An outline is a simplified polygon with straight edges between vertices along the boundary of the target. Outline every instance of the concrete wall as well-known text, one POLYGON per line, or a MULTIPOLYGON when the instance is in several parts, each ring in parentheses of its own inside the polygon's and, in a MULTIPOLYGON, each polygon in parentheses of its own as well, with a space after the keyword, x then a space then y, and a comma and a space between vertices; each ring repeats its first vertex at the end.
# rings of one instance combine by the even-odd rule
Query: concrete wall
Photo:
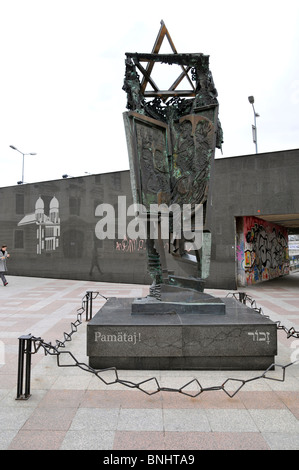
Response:
POLYGON ((112 173, 15 186, 0 189, 0 244, 6 243, 11 256, 8 266, 8 274, 29 276, 93 280, 112 282, 145 283, 149 282, 146 270, 146 249, 143 240, 128 240, 116 232, 116 238, 112 240, 99 240, 95 235, 95 227, 99 220, 95 213, 98 206, 107 202, 113 206, 118 217, 118 196, 126 196, 128 205, 132 204, 129 171, 112 173))
MULTIPOLYGON (((145 240, 128 240, 118 233, 115 240, 99 240, 95 235, 95 228, 100 218, 95 215, 97 207, 103 203, 113 204, 118 217, 118 196, 125 196, 128 207, 132 202, 129 171, 111 173, 0 188, 0 244, 6 243, 12 256, 9 262, 9 274, 18 275, 95 280, 110 282, 150 283, 147 271, 145 240)), ((239 217, 254 216, 262 219, 263 215, 278 214, 299 214, 299 192, 298 187, 299 165, 299 149, 286 151, 219 159, 215 160, 214 177, 212 182, 211 215, 212 246, 210 275, 205 287, 212 288, 235 289, 237 276, 236 225, 239 217)))

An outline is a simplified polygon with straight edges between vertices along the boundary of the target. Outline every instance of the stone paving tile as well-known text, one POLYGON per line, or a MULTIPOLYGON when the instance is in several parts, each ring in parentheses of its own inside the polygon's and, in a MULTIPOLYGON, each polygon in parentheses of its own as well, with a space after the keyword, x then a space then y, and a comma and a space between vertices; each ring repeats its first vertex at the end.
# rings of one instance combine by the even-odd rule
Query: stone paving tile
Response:
POLYGON ((163 431, 163 415, 161 409, 121 409, 119 415, 117 427, 117 431, 163 431))
POLYGON ((286 406, 284 402, 277 393, 264 391, 260 392, 256 391, 254 393, 250 391, 246 392, 241 391, 238 396, 244 405, 247 409, 286 409, 286 406))
POLYGON ((12 407, 0 407, 0 431, 11 430, 18 430, 22 428, 22 427, 30 417, 32 413, 32 409, 30 407, 26 407, 21 408, 17 407, 16 408, 12 407))
POLYGON ((162 387, 172 388, 178 390, 184 387, 184 390, 184 391, 189 392, 195 392, 195 393, 200 391, 199 385, 195 381, 193 376, 165 376, 162 374, 161 378, 159 381, 159 385, 162 387), (184 386, 187 384, 189 385, 185 388, 184 386))
POLYGON ((288 304, 296 308, 297 308, 299 314, 299 298, 296 299, 287 299, 286 302, 288 304))
POLYGON ((268 450, 269 448, 267 444, 261 435, 255 432, 249 433, 244 432, 240 433, 236 432, 230 433, 225 432, 223 433, 214 433, 214 441, 216 445, 216 450, 268 450))
POLYGON ((141 408, 157 408, 162 406, 162 399, 161 395, 148 396, 137 390, 110 390, 101 391, 99 390, 87 390, 83 397, 82 402, 80 406, 84 408, 90 407, 93 408, 141 408))
POLYGON ((80 374, 82 375, 72 376, 60 376, 55 380, 53 384, 52 389, 61 390, 69 389, 70 390, 86 390, 90 382, 90 376, 88 375, 80 374))
POLYGON ((262 434, 265 440, 269 446, 271 450, 299 450, 299 441, 298 434, 291 433, 271 432, 267 432, 262 434))
POLYGON ((42 430, 27 430, 21 429, 8 446, 8 450, 59 450, 61 446, 63 439, 65 435, 65 431, 53 431, 48 429, 42 430))
POLYGON ((265 308, 266 307, 272 312, 273 312, 282 316, 287 316, 298 315, 299 312, 292 306, 291 305, 289 309, 285 304, 283 306, 276 302, 270 300, 266 300, 262 299, 264 300, 259 300, 259 307, 265 308))
POLYGON ((239 394, 235 395, 234 397, 230 397, 223 391, 211 391, 209 392, 203 392, 199 397, 199 406, 204 408, 215 409, 241 409, 245 407, 241 400, 239 394))
POLYGON ((203 431, 207 432, 211 431, 211 427, 205 410, 195 409, 164 409, 163 413, 164 425, 165 432, 170 431, 190 432, 203 431))
POLYGON ((78 408, 82 402, 84 397, 85 392, 80 390, 55 390, 51 389, 44 396, 39 403, 38 408, 78 408))
POLYGON ((244 409, 244 405, 240 399, 238 395, 232 398, 228 397, 223 391, 213 391, 209 392, 204 392, 198 396, 194 398, 189 397, 179 394, 167 394, 165 391, 163 394, 163 408, 180 408, 185 409, 189 408, 196 409, 232 409, 244 409))
POLYGON ((32 410, 37 407, 47 392, 44 390, 34 390, 29 399, 25 400, 16 400, 17 392, 16 388, 11 390, 7 391, 6 395, 0 400, 0 408, 8 408, 10 407, 16 409, 20 409, 31 408, 32 410))
MULTIPOLYGON (((0 388, 4 390, 10 390, 15 386, 16 386, 17 381, 15 372, 12 374, 10 373, 3 375, 0 374, 0 388)), ((0 371, 1 373, 1 368, 0 371)))
MULTIPOLYGON (((107 373, 101 372, 101 376, 105 382, 99 379, 98 377, 92 376, 89 384, 87 389, 91 390, 114 391, 112 390, 118 391, 127 390, 132 387, 127 387, 121 383, 115 381, 115 374, 111 373, 111 371, 107 371, 107 373)), ((120 373, 120 380, 125 380, 130 382, 139 383, 143 380, 151 377, 150 375, 143 378, 139 377, 133 377, 133 375, 129 378, 125 378, 120 373)), ((140 394, 144 392, 139 391, 140 394)))
POLYGON ((0 450, 7 450, 10 444, 18 432, 17 430, 13 430, 9 431, 10 430, 1 431, 0 429, 0 450))
MULTIPOLYGON (((298 391, 299 389, 299 378, 293 377, 289 371, 286 372, 287 376, 287 377, 284 381, 280 381, 268 380, 269 385, 273 391, 279 391, 283 392, 284 391, 298 391)), ((283 376, 278 374, 277 373, 277 377, 281 378, 283 376)))
POLYGON ((295 433, 299 434, 299 422, 293 414, 288 410, 248 410, 257 427, 259 431, 263 433, 268 432, 295 433))
POLYGON ((117 431, 115 434, 113 446, 113 450, 165 450, 164 437, 164 431, 117 431))
POLYGON ((1 389, 0 390, 0 405, 1 407, 1 403, 8 395, 10 393, 9 390, 1 389))
POLYGON ((119 411, 118 409, 83 408, 79 408, 74 416, 69 431, 97 431, 100 429, 104 431, 112 431, 116 430, 118 421, 119 411))
POLYGON ((66 434, 60 447, 60 450, 112 450, 114 441, 115 432, 111 431, 93 430, 92 431, 88 430, 73 431, 69 430, 66 434))
POLYGON ((276 394, 283 402, 288 408, 299 408, 299 395, 298 391, 277 391, 276 394))
MULTIPOLYGON (((279 344, 282 344, 287 347, 291 348, 292 342, 293 341, 292 338, 288 338, 286 333, 284 331, 280 330, 277 333, 277 337, 279 344)), ((292 322, 293 324, 295 323, 293 322, 292 322)), ((290 353, 291 355, 291 350, 290 353)))
POLYGON ((51 375, 49 374, 48 376, 44 375, 41 375, 33 376, 31 380, 31 389, 32 395, 34 394, 36 389, 38 390, 42 389, 47 390, 51 389, 57 377, 55 375, 51 375))
POLYGON ((76 408, 63 408, 65 409, 59 408, 38 408, 34 410, 22 428, 24 430, 32 430, 41 431, 46 429, 53 431, 59 431, 68 430, 76 413, 76 408))
POLYGON ((182 450, 191 450, 189 451, 198 450, 268 450, 269 448, 265 440, 260 433, 256 432, 196 432, 192 433, 174 432, 165 433, 164 443, 165 449, 177 451, 182 450))
POLYGON ((202 404, 201 396, 194 398, 186 396, 181 394, 168 392, 161 392, 160 395, 162 399, 162 405, 163 409, 181 409, 179 408, 188 409, 201 408, 201 402, 202 404))
POLYGON ((216 409, 218 410, 207 409, 206 411, 207 415, 212 431, 221 432, 258 432, 259 430, 254 420, 249 411, 245 410, 240 410, 226 409, 228 410, 216 409))

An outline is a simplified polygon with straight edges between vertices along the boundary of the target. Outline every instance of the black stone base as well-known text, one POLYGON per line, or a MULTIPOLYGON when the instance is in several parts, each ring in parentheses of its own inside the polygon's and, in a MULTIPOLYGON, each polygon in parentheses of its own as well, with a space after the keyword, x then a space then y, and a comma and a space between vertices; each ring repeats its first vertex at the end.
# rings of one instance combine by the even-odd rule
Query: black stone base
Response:
POLYGON ((162 370, 265 370, 274 363, 274 358, 277 353, 277 329, 276 324, 233 298, 222 299, 225 305, 225 315, 189 313, 175 313, 132 315, 133 298, 111 298, 87 325, 87 351, 90 366, 96 369, 101 369, 112 367, 119 369, 162 370))
POLYGON ((156 299, 152 297, 138 298, 134 299, 132 303, 132 315, 140 315, 149 314, 154 315, 161 314, 159 315, 168 314, 179 314, 183 315, 190 314, 202 314, 225 315, 225 305, 222 300, 202 293, 198 299, 191 301, 188 300, 183 297, 184 292, 182 292, 181 301, 173 299, 172 296, 167 296, 162 292, 162 301, 156 299))

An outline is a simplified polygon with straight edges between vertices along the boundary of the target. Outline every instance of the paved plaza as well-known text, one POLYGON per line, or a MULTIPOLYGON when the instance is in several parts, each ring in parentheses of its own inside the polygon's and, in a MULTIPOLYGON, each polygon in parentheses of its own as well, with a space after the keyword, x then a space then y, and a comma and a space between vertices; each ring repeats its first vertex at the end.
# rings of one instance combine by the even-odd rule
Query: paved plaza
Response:
MULTIPOLYGON (((299 363, 287 367, 284 381, 271 380, 282 377, 283 369, 278 367, 264 378, 247 382, 232 399, 222 389, 206 391, 194 398, 173 391, 162 391, 149 396, 137 388, 118 383, 105 384, 99 377, 79 367, 58 367, 56 355, 45 355, 42 348, 32 356, 31 397, 27 400, 17 400, 18 338, 29 333, 53 344, 65 339, 64 332, 69 333, 87 291, 95 291, 106 297, 142 297, 148 293, 148 286, 81 281, 48 279, 8 276, 9 286, 1 287, 0 322, 0 449, 5 450, 168 450, 172 451, 209 449, 258 450, 299 450, 299 363)), ((299 330, 299 272, 285 277, 243 289, 273 321, 279 321, 288 329, 299 330)), ((227 378, 240 379, 229 381, 227 388, 231 393, 240 386, 240 381, 259 376, 265 371, 131 371, 119 370, 118 377, 129 383, 139 383, 153 376, 163 388, 179 389, 185 384, 192 382, 186 390, 195 394, 197 389, 195 377, 203 388, 216 387, 223 384, 227 378)), ((80 325, 62 350, 71 352, 78 362, 88 364, 86 353, 86 319, 84 314, 80 325)), ((286 365, 299 357, 299 339, 292 337, 288 339, 285 331, 279 329, 277 365, 286 365)), ((106 301, 99 296, 93 302, 94 315, 106 301)), ((229 291, 206 289, 207 293, 225 297, 229 291)), ((64 354, 66 365, 70 365, 69 354, 64 354)))

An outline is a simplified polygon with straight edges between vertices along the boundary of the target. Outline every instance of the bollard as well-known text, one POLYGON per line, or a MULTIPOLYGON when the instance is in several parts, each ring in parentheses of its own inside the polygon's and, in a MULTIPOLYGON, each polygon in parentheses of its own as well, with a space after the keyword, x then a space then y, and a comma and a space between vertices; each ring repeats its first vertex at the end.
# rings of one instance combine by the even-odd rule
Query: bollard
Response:
POLYGON ((91 291, 87 291, 86 294, 86 321, 89 321, 92 317, 92 300, 93 300, 92 296, 93 292, 91 291))
POLYGON ((245 292, 239 292, 239 301, 244 304, 246 304, 246 298, 247 296, 245 292))
POLYGON ((16 400, 25 400, 29 399, 30 395, 31 364, 32 339, 32 334, 20 336, 19 339, 19 344, 18 367, 17 395, 16 400), (25 377, 24 374, 24 365, 25 367, 25 377), (23 384, 24 386, 24 394, 23 391, 23 384))

